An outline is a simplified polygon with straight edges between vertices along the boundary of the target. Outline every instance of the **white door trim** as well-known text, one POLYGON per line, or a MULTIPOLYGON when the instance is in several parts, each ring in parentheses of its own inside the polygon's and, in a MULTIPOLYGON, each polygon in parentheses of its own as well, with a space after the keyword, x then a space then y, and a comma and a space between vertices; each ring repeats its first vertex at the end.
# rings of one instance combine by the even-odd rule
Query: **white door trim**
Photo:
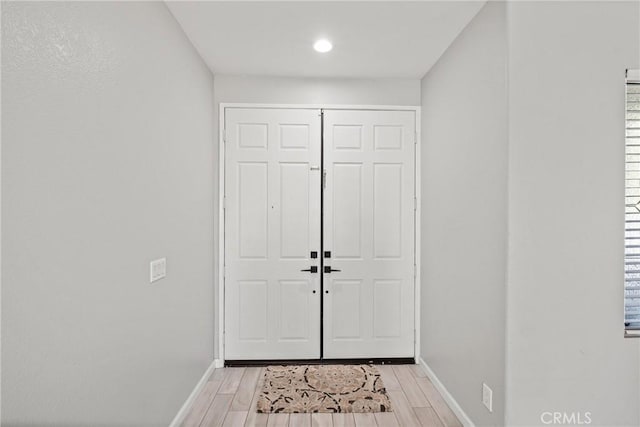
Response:
POLYGON ((225 359, 224 347, 225 343, 224 330, 224 294, 225 224, 224 219, 225 207, 225 111, 229 108, 254 108, 297 109, 357 110, 380 111, 413 111, 415 115, 416 130, 415 169, 415 195, 416 199, 415 222, 415 273, 414 292, 415 304, 414 321, 415 341, 414 358, 417 364, 420 359, 420 298, 421 268, 420 264, 421 256, 420 248, 421 236, 421 161, 421 106, 352 105, 300 104, 262 104, 240 103, 219 103, 219 137, 218 141, 219 149, 218 168, 219 172, 218 201, 218 216, 219 220, 217 225, 218 233, 218 317, 218 354, 217 358, 223 366, 225 359))

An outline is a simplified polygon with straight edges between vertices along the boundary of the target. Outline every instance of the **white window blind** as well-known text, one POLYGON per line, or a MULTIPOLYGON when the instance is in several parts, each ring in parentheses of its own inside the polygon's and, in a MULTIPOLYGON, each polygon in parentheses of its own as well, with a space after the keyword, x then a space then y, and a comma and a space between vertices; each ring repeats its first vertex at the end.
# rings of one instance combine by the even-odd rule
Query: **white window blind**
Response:
POLYGON ((624 302, 625 330, 640 332, 640 78, 636 75, 637 71, 628 70, 627 74, 626 91, 626 132, 625 145, 626 149, 625 174, 625 209, 625 273, 624 302))

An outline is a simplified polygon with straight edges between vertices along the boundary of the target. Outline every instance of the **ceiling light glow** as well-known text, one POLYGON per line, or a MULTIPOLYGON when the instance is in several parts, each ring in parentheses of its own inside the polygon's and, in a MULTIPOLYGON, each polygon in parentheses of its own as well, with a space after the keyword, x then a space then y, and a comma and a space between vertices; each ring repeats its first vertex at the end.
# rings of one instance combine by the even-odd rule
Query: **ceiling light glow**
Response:
POLYGON ((321 39, 321 40, 316 41, 313 46, 316 51, 319 52, 324 53, 328 52, 332 50, 332 43, 325 39, 321 39))

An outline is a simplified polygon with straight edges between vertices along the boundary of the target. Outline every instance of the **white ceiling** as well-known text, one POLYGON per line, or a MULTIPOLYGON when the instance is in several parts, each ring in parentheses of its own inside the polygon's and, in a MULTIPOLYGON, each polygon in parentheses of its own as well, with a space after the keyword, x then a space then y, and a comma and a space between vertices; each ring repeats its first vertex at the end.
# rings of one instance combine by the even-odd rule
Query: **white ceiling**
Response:
POLYGON ((309 77, 394 78, 420 78, 429 70, 455 38, 482 7, 485 1, 371 2, 344 1, 340 2, 204 2, 181 1, 166 3, 214 74, 236 74, 309 77), (312 50, 313 41, 323 37, 333 41, 334 49, 325 55, 312 50))

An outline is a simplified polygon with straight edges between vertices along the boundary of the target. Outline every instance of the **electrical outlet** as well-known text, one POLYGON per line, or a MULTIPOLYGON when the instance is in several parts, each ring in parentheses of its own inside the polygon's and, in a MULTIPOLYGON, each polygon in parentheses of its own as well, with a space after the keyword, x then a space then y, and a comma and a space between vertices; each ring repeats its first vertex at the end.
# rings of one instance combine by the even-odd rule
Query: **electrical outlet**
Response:
POLYGON ((484 383, 482 385, 482 401, 484 405, 489 411, 490 412, 492 412, 492 389, 489 387, 484 383))
POLYGON ((162 258, 150 262, 150 284, 162 278, 166 277, 166 258, 162 258))

